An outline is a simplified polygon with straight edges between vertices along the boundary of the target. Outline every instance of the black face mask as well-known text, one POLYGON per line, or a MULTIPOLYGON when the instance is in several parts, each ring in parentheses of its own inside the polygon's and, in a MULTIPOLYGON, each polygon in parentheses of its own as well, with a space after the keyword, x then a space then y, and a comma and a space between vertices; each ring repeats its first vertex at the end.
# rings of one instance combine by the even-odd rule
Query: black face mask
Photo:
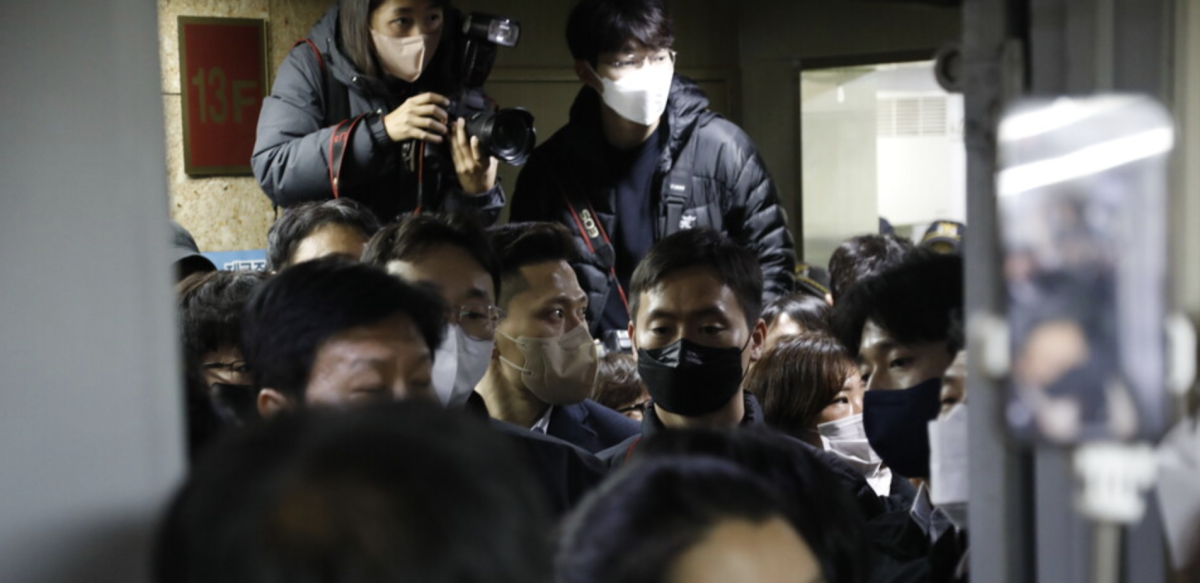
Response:
POLYGON ((928 423, 936 418, 940 409, 941 378, 932 378, 906 390, 873 390, 865 392, 863 404, 863 424, 870 446, 893 471, 905 477, 929 477, 930 453, 928 435, 928 423))
POLYGON ((742 355, 744 348, 731 347, 719 348, 701 345, 683 339, 662 348, 638 350, 638 368, 640 376, 653 400, 655 406, 672 413, 688 417, 696 417, 713 413, 728 403, 740 388, 743 376, 742 355))

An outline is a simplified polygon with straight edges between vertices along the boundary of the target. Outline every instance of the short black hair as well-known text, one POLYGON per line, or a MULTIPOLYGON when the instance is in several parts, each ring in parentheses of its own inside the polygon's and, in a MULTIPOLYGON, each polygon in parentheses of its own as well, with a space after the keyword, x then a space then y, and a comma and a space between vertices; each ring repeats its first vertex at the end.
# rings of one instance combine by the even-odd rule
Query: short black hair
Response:
MULTIPOLYGON (((869 571, 861 559, 869 552, 868 530, 861 505, 843 478, 849 471, 861 484, 861 476, 835 456, 764 427, 760 426, 728 431, 705 429, 676 430, 656 433, 633 455, 634 462, 679 456, 708 456, 728 461, 749 472, 782 494, 783 512, 819 560, 827 583, 865 583, 869 571)), ((882 512, 880 507, 871 511, 882 512)))
POLYGON ((705 267, 711 269, 719 280, 733 291, 745 314, 747 325, 751 330, 761 315, 763 303, 763 277, 761 268, 754 253, 738 245, 723 234, 708 228, 695 228, 677 232, 655 243, 635 269, 630 282, 629 298, 632 317, 636 323, 641 294, 655 289, 664 278, 674 272, 693 267, 705 267))
POLYGON ((198 367, 203 354, 225 347, 238 347, 240 342, 241 320, 244 306, 256 289, 269 277, 269 273, 258 271, 214 271, 193 274, 176 285, 180 312, 181 338, 187 367, 198 367))
POLYGON ((573 239, 569 231, 559 223, 543 222, 520 222, 496 226, 488 229, 488 241, 499 257, 502 284, 498 289, 497 305, 506 309, 511 298, 527 289, 527 284, 519 271, 523 266, 551 261, 577 262, 578 256, 573 239))
POLYGON ((832 319, 834 335, 852 355, 858 356, 863 326, 868 319, 883 329, 896 341, 904 345, 948 340, 952 312, 963 309, 963 265, 961 256, 940 254, 923 249, 914 251, 897 266, 880 274, 859 282, 834 306, 832 319))
POLYGON ((375 324, 398 314, 406 315, 418 329, 432 354, 441 343, 445 312, 441 298, 431 291, 411 285, 377 268, 338 257, 326 257, 296 265, 281 272, 258 290, 246 305, 242 326, 241 347, 257 388, 273 388, 298 403, 303 403, 310 374, 319 347, 329 338, 346 330, 375 324))
POLYGON ((300 242, 305 238, 322 227, 333 224, 357 228, 367 240, 380 229, 380 222, 369 209, 352 199, 338 198, 323 201, 303 203, 286 209, 274 223, 268 233, 267 255, 268 269, 279 270, 288 266, 300 242))
POLYGON ((841 244, 832 254, 829 264, 829 292, 835 302, 859 281, 893 267, 901 262, 908 253, 915 249, 915 245, 909 240, 889 234, 868 234, 850 238, 841 244))
POLYGON ((518 451, 479 422, 426 403, 400 402, 345 411, 311 409, 275 418, 233 434, 203 457, 173 501, 158 532, 154 547, 153 580, 162 583, 252 583, 280 581, 340 583, 420 581, 426 583, 550 583, 550 545, 545 536, 550 527, 544 502, 518 451))
POLYGON ((772 485, 727 461, 699 456, 689 457, 673 456, 632 464, 604 483, 566 520, 555 563, 556 583, 660 583, 665 581, 674 560, 707 535, 710 529, 724 519, 740 519, 759 524, 774 517, 787 518, 783 501, 772 485))
POLYGON ((615 52, 623 49, 628 41, 633 40, 652 50, 668 48, 674 44, 674 28, 670 14, 663 0, 580 0, 569 15, 566 31, 567 42, 574 59, 588 61, 595 67, 599 53, 615 52))
POLYGON ((474 215, 463 213, 447 214, 425 213, 420 215, 406 214, 396 223, 384 227, 371 238, 363 255, 363 262, 385 269, 389 262, 398 260, 407 261, 419 259, 421 255, 435 248, 445 246, 455 246, 469 254, 492 278, 495 292, 498 298, 501 287, 500 263, 484 232, 484 227, 474 215))
POLYGON ((814 331, 829 331, 829 323, 830 307, 824 300, 806 293, 801 293, 788 296, 780 296, 766 305, 762 312, 762 318, 768 326, 772 325, 779 317, 784 314, 807 330, 814 331))

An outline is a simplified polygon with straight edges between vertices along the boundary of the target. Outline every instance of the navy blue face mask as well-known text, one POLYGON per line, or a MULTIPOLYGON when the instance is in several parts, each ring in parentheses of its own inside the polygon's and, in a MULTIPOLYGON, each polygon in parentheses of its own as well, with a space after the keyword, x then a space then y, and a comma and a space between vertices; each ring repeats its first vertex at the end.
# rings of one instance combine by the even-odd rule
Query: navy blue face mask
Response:
POLYGON ((936 418, 940 409, 941 378, 932 378, 908 389, 896 390, 872 390, 865 393, 863 404, 863 423, 869 444, 890 469, 905 477, 929 477, 930 455, 927 424, 936 418))

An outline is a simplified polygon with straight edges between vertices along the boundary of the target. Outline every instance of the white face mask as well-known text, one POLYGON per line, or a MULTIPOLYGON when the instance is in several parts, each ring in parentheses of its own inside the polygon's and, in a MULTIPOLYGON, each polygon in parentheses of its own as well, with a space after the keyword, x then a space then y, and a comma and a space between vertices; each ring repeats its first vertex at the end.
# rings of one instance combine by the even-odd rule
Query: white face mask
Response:
POLYGON ((928 427, 930 450, 930 501, 941 509, 960 530, 966 527, 966 505, 968 501, 968 412, 965 404, 959 404, 952 408, 944 419, 930 421, 928 427))
POLYGON ((418 79, 431 60, 440 40, 440 33, 403 37, 386 36, 371 30, 372 39, 382 68, 386 73, 408 82, 412 82, 418 79))
POLYGON ((630 71, 617 80, 613 80, 593 72, 602 84, 601 97, 605 104, 622 117, 644 126, 650 126, 659 120, 666 108, 674 72, 674 64, 670 66, 646 66, 630 71))
POLYGON ((490 363, 490 358, 494 342, 486 340, 478 340, 466 335, 460 326, 447 324, 443 341, 436 351, 432 374, 435 391, 443 405, 453 408, 463 406, 478 383, 483 377, 490 363))
POLYGON ((501 362, 521 372, 524 385, 541 401, 550 405, 567 405, 581 402, 589 396, 592 390, 598 370, 598 356, 596 347, 585 325, 581 325, 557 338, 538 338, 522 337, 514 338, 497 329, 497 333, 513 341, 525 357, 525 366, 521 367, 500 355, 501 362))
POLYGON ((882 497, 890 494, 891 471, 882 465, 882 460, 869 445, 863 423, 863 417, 861 413, 817 425, 817 430, 820 436, 824 449, 838 456, 861 473, 875 492, 882 497))

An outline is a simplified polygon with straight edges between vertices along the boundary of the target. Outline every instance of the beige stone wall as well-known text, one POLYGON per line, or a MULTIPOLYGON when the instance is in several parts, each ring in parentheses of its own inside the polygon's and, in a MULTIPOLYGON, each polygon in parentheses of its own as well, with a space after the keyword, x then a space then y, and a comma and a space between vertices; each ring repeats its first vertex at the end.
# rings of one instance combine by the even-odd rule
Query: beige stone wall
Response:
POLYGON ((267 231, 274 216, 269 201, 252 177, 189 178, 184 172, 177 20, 178 16, 194 16, 266 19, 268 28, 269 75, 273 75, 295 40, 303 37, 334 0, 158 0, 160 53, 166 131, 167 161, 171 216, 193 234, 200 248, 206 252, 265 248, 267 231))

